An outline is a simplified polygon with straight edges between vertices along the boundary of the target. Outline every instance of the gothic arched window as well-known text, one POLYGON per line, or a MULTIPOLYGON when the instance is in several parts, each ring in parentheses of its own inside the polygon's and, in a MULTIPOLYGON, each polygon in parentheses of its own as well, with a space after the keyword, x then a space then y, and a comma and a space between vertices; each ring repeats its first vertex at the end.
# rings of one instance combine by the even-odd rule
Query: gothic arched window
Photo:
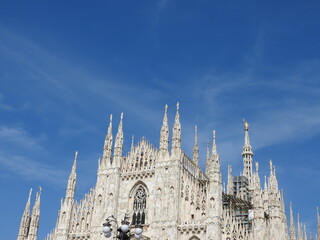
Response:
POLYGON ((132 225, 139 224, 145 224, 145 220, 146 200, 146 193, 143 187, 140 186, 136 192, 134 197, 133 210, 134 213, 133 214, 132 225))

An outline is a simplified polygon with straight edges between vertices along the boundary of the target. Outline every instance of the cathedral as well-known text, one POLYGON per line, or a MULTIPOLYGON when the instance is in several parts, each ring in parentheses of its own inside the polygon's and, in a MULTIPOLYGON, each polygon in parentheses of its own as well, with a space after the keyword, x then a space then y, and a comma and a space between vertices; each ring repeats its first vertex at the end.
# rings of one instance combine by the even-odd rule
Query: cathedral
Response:
MULTIPOLYGON (((74 161, 67 185, 66 194, 62 201, 55 228, 47 235, 46 240, 97 240, 106 239, 102 231, 103 224, 109 216, 113 216, 119 222, 127 215, 131 233, 138 223, 144 231, 139 238, 145 240, 290 240, 320 240, 320 218, 318 213, 318 235, 314 238, 307 236, 306 229, 299 219, 296 225, 294 221, 292 206, 290 204, 290 220, 288 226, 285 210, 283 192, 279 190, 275 165, 270 161, 270 174, 268 178, 264 177, 264 185, 262 189, 258 162, 253 162, 253 150, 250 143, 249 132, 249 124, 244 121, 244 143, 242 151, 243 163, 243 170, 239 177, 233 175, 231 166, 228 167, 228 178, 227 187, 223 187, 220 166, 220 159, 217 147, 215 130, 213 132, 212 147, 207 146, 205 172, 199 167, 199 159, 197 126, 195 126, 193 157, 188 157, 181 147, 181 128, 178 103, 169 147, 169 128, 166 104, 160 133, 159 148, 155 147, 143 137, 136 145, 132 139, 131 149, 125 156, 123 152, 123 115, 122 113, 115 138, 112 133, 112 115, 105 140, 102 155, 98 162, 97 179, 95 186, 78 202, 74 198, 76 187, 76 174, 77 152, 74 161)), ((36 200, 32 212, 30 212, 30 201, 31 191, 22 217, 17 240, 37 240, 40 212, 41 188, 36 196, 36 200)), ((116 239, 116 232, 114 230, 110 239, 116 239)), ((129 235, 131 239, 136 239, 134 235, 129 235)), ((111 228, 116 229, 114 221, 111 228)))

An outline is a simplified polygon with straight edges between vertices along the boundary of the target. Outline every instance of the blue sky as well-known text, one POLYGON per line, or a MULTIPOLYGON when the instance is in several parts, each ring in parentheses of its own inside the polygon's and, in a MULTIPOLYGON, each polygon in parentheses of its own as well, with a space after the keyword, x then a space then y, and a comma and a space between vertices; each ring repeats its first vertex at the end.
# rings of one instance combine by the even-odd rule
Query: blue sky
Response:
POLYGON ((133 133, 137 142, 143 135, 157 147, 165 103, 169 105, 169 119, 172 127, 176 101, 180 102, 183 148, 191 156, 194 124, 198 125, 201 163, 204 167, 205 146, 214 128, 217 132, 218 149, 221 157, 223 177, 226 181, 227 164, 232 164, 235 175, 242 170, 243 117, 249 122, 252 145, 255 153, 254 160, 260 162, 260 176, 268 175, 268 163, 271 158, 277 167, 279 186, 284 189, 287 210, 292 200, 295 214, 299 212, 309 231, 316 231, 316 208, 319 204, 320 109, 320 1, 201 1, 175 0, 141 1, 0 1, 0 187, 3 193, 0 199, 1 213, 2 239, 15 239, 23 210, 30 188, 37 189, 40 184, 43 188, 39 236, 41 240, 54 227, 61 198, 64 194, 75 151, 79 150, 78 167, 78 180, 76 198, 80 199, 96 182, 97 158, 101 155, 110 113, 114 113, 114 125, 118 124, 120 113, 124 112, 125 150, 129 149, 133 133))

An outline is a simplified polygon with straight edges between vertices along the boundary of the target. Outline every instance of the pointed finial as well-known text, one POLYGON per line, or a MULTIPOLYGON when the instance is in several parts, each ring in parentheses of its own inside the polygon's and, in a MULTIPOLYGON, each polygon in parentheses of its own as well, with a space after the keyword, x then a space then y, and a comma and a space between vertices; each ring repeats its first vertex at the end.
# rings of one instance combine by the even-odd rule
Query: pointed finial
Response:
POLYGON ((259 163, 257 161, 255 164, 256 171, 258 174, 259 168, 259 163))
POLYGON ((40 185, 39 187, 39 195, 41 195, 42 191, 42 187, 40 185))
POLYGON ((264 188, 266 191, 267 187, 267 178, 265 174, 264 179, 264 188))
POLYGON ((271 158, 269 162, 270 171, 270 175, 274 174, 273 173, 273 164, 271 158))
POLYGON ((213 130, 213 140, 212 151, 212 155, 219 155, 217 153, 216 138, 216 132, 217 131, 213 130))
POLYGON ((179 156, 181 152, 181 127, 179 113, 179 102, 177 103, 177 107, 174 124, 172 131, 172 139, 171 150, 171 154, 174 156, 179 156))
POLYGON ((32 188, 30 188, 29 194, 28 201, 30 201, 32 193, 32 188))
POLYGON ((78 155, 78 151, 76 151, 75 154, 74 159, 74 163, 73 163, 71 172, 75 172, 76 168, 76 164, 78 155))
POLYGON ((114 115, 110 114, 110 118, 108 130, 108 135, 110 135, 112 130, 112 120, 113 116, 114 115))
POLYGON ((167 153, 168 150, 169 134, 168 119, 167 114, 168 106, 166 103, 165 108, 165 112, 163 118, 163 120, 160 132, 160 141, 159 148, 160 148, 162 153, 167 153))
POLYGON ((116 159, 116 161, 113 161, 112 162, 113 165, 113 162, 115 162, 116 166, 118 166, 120 165, 120 160, 118 158, 122 156, 123 146, 123 112, 122 112, 120 116, 120 121, 118 127, 118 131, 116 137, 116 139, 114 147, 114 159, 116 159))
POLYGON ((206 149, 206 159, 208 162, 210 154, 209 151, 209 140, 207 140, 206 149))
MULTIPOLYGON (((318 221, 320 221, 319 210, 318 206, 317 208, 317 217, 318 221)), ((320 222, 319 223, 320 225, 320 222)))
POLYGON ((131 149, 131 151, 134 147, 134 135, 132 135, 131 149))
POLYGON ((194 144, 197 145, 198 139, 198 129, 196 124, 195 126, 195 130, 194 128, 195 133, 194 140, 194 144))

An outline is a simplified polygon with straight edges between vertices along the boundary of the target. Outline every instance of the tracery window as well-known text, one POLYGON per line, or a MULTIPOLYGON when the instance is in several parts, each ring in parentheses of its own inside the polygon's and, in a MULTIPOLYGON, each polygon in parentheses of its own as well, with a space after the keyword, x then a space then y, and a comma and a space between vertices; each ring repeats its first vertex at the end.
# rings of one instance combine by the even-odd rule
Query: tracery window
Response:
POLYGON ((133 210, 133 212, 132 225, 141 224, 145 224, 145 219, 146 201, 146 193, 143 187, 139 187, 134 197, 133 210))

